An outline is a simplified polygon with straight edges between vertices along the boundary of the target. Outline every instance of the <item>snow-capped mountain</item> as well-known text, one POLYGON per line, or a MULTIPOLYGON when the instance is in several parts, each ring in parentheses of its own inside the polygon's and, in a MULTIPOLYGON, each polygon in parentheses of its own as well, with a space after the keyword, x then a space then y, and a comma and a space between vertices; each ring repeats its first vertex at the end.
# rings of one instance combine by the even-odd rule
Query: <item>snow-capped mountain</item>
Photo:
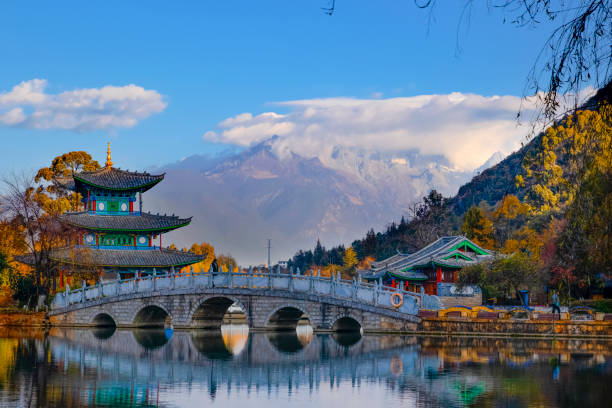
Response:
POLYGON ((169 208, 183 216, 194 215, 191 226, 169 234, 167 240, 181 246, 203 241, 211 243, 218 253, 231 253, 243 264, 259 264, 266 260, 266 239, 272 239, 273 260, 288 259, 297 249, 312 246, 318 237, 323 244, 334 245, 340 242, 348 243, 372 227, 379 228, 405 214, 406 207, 434 188, 446 195, 455 194, 459 186, 471 178, 472 173, 455 169, 441 156, 423 156, 414 151, 397 152, 392 155, 344 148, 336 146, 328 156, 309 158, 294 153, 279 155, 274 150, 274 137, 240 152, 227 154, 222 157, 193 156, 156 170, 166 172, 165 181, 145 195, 145 208, 155 212, 169 208))

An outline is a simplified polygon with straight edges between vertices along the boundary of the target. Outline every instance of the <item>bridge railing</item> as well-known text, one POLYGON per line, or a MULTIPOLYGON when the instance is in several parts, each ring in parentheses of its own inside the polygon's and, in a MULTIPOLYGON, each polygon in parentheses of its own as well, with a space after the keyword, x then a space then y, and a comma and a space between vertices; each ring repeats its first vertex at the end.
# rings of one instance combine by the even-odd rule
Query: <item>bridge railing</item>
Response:
POLYGON ((170 294, 176 290, 191 290, 221 288, 256 290, 263 290, 262 296, 275 294, 269 292, 276 290, 303 293, 375 306, 409 314, 417 314, 419 308, 436 309, 440 307, 437 297, 382 285, 382 281, 370 282, 362 281, 360 276, 351 280, 341 279, 340 273, 335 273, 328 277, 321 276, 320 271, 313 270, 306 274, 294 273, 290 271, 283 273, 279 270, 266 272, 251 268, 247 270, 241 269, 237 272, 194 271, 192 267, 190 271, 178 272, 172 270, 167 274, 158 274, 154 271, 152 275, 109 281, 100 280, 96 285, 86 286, 84 281, 81 288, 71 289, 67 286, 66 291, 55 296, 52 305, 52 310, 92 301, 109 300, 115 297, 140 293, 156 295, 170 294), (400 305, 392 303, 391 296, 394 292, 400 294, 402 301, 400 305))

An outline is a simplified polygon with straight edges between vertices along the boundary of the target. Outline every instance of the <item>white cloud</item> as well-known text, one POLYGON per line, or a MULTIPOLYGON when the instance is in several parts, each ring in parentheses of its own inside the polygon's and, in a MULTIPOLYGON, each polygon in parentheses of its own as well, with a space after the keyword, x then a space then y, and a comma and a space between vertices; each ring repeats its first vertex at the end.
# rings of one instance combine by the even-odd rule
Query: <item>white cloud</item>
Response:
POLYGON ((148 90, 132 84, 125 86, 106 86, 99 88, 78 89, 57 94, 46 93, 47 81, 43 79, 33 79, 14 86, 11 91, 0 93, 0 124, 38 129, 57 129, 81 132, 134 126, 141 120, 164 110, 167 105, 160 94, 154 90, 148 90))
POLYGON ((290 109, 288 114, 270 112, 257 115, 243 113, 220 122, 217 129, 206 132, 202 138, 206 140, 248 146, 277 135, 273 147, 279 155, 294 152, 306 157, 318 157, 325 163, 332 153, 334 145, 386 153, 397 151, 415 151, 423 155, 442 155, 457 169, 472 170, 480 165, 497 151, 508 153, 518 147, 527 130, 518 126, 515 118, 522 100, 515 96, 497 96, 487 97, 474 94, 452 93, 445 95, 423 95, 410 97, 379 99, 333 98, 300 100, 281 102, 275 105, 290 109))

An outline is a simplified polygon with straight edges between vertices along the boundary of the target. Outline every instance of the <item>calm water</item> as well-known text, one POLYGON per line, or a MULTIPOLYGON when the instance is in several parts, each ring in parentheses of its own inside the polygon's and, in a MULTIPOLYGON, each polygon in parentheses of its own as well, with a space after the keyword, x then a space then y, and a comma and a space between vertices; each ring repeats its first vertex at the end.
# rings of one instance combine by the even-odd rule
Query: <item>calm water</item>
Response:
POLYGON ((464 338, 398 336, 320 335, 301 327, 297 333, 249 333, 245 326, 226 326, 221 332, 146 330, 52 330, 48 335, 38 332, 0 331, 0 406, 24 406, 65 407, 93 405, 111 407, 186 406, 253 407, 359 407, 438 406, 451 407, 474 406, 510 407, 612 407, 612 343, 597 341, 522 339, 464 338))

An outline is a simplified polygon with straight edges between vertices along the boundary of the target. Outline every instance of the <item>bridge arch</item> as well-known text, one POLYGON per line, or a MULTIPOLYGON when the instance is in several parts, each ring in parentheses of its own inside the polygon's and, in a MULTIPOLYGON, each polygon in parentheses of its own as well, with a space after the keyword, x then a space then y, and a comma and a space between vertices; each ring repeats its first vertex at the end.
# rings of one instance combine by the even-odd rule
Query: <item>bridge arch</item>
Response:
POLYGON ((111 313, 105 311, 103 312, 98 313, 91 319, 91 324, 96 327, 117 327, 116 320, 112 315, 111 313))
POLYGON ((277 307, 266 317, 266 328, 277 330, 288 330, 286 331, 296 330, 298 324, 303 315, 312 323, 311 319, 306 310, 300 306, 290 303, 292 304, 285 304, 279 307, 277 307))
POLYGON ((337 332, 360 332, 363 326, 362 322, 357 318, 349 314, 350 315, 343 315, 336 317, 332 325, 332 331, 337 332))
POLYGON ((163 327, 172 322, 172 317, 168 311, 163 307, 157 304, 149 304, 138 310, 133 319, 133 325, 140 328, 153 327, 163 327))
POLYGON ((214 329, 219 329, 223 323, 224 317, 230 306, 234 304, 238 305, 242 310, 248 320, 249 319, 247 309, 240 300, 232 296, 219 294, 207 297, 196 304, 189 313, 188 317, 188 321, 191 328, 214 329))

